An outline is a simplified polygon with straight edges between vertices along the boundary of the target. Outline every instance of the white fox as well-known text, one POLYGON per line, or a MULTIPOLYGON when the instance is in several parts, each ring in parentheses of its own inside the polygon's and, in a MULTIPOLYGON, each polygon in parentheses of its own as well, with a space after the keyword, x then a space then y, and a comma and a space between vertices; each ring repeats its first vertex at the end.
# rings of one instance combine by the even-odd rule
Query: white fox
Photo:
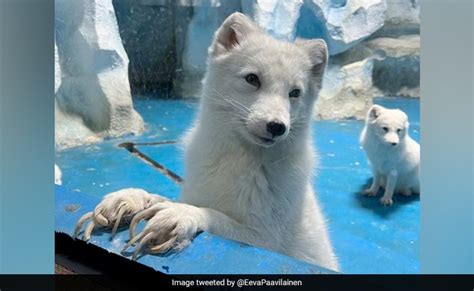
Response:
POLYGON ((380 200, 383 205, 391 205, 393 202, 392 197, 394 192, 409 196, 413 193, 420 193, 419 169, 420 167, 420 145, 408 135, 409 124, 407 115, 402 111, 398 109, 388 109, 378 105, 373 105, 369 110, 366 119, 366 123, 360 137, 360 143, 366 153, 372 168, 373 176, 372 186, 364 191, 364 194, 371 196, 376 196, 381 186, 386 189, 380 200))
POLYGON ((228 17, 217 31, 209 50, 207 72, 203 82, 203 91, 198 115, 192 128, 185 137, 185 156, 186 176, 179 204, 140 189, 126 189, 107 195, 94 211, 82 216, 75 229, 78 234, 86 220, 92 219, 84 232, 84 238, 88 239, 95 226, 112 227, 114 234, 121 221, 130 222, 130 240, 125 249, 137 242, 134 253, 134 258, 144 249, 151 253, 160 253, 172 250, 178 250, 188 245, 198 232, 205 231, 251 245, 264 247, 333 270, 340 269, 329 238, 325 219, 316 198, 312 185, 312 178, 315 159, 310 130, 313 106, 320 89, 328 55, 326 43, 322 40, 298 40, 294 43, 279 41, 272 38, 241 13, 234 13, 228 17), (143 231, 135 236, 135 227, 141 219, 149 219, 143 231))

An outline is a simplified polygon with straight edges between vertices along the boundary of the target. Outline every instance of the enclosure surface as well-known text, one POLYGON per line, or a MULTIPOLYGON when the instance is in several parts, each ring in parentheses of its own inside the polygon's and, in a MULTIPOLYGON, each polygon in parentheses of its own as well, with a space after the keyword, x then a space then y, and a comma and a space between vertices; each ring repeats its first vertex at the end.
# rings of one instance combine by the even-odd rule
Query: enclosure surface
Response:
MULTIPOLYGON (((394 204, 390 207, 384 207, 379 202, 379 197, 364 197, 359 192, 370 184, 371 174, 365 155, 357 141, 364 122, 353 120, 315 121, 313 125, 314 142, 321 158, 314 182, 318 198, 328 220, 331 236, 343 273, 419 273, 419 196, 406 197, 394 195, 394 204)), ((103 195, 123 188, 134 187, 163 195, 175 200, 179 197, 180 186, 152 166, 118 145, 124 142, 134 142, 139 151, 185 179, 181 150, 179 144, 167 144, 163 145, 145 144, 163 141, 176 141, 189 128, 197 110, 197 103, 193 101, 178 101, 135 98, 135 107, 147 123, 147 130, 143 135, 107 140, 102 143, 65 150, 56 154, 56 162, 62 170, 63 186, 56 186, 56 231, 72 234, 75 223, 80 216, 93 209, 103 195)), ((159 271, 172 274, 191 273, 327 273, 324 269, 276 253, 224 239, 207 233, 201 233, 189 247, 181 252, 161 256, 147 255, 140 257, 138 261, 159 271)), ((410 122, 410 135, 419 142, 419 99, 377 98, 374 102, 389 108, 400 108, 408 114, 410 122)), ((89 242, 118 255, 128 239, 128 231, 122 229, 111 241, 109 232, 95 231, 89 242)))

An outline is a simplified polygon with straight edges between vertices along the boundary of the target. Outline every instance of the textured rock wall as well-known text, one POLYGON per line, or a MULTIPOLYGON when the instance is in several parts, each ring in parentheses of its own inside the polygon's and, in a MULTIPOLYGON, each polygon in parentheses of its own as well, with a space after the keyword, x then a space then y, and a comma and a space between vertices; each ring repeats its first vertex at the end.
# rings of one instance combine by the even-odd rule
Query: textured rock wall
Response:
POLYGON ((206 68, 207 49, 210 44, 214 32, 224 19, 234 11, 241 11, 252 17, 257 23, 275 37, 292 42, 296 38, 323 38, 328 44, 331 55, 322 90, 314 113, 321 119, 364 118, 363 112, 371 105, 373 97, 381 95, 419 97, 419 54, 420 48, 419 33, 420 27, 419 0, 225 0, 113 0, 113 7, 109 1, 101 0, 70 1, 57 0, 56 38, 61 72, 60 85, 56 95, 58 119, 65 118, 67 122, 57 122, 59 140, 66 140, 70 137, 81 137, 100 138, 104 136, 115 136, 128 132, 139 132, 143 127, 142 121, 132 107, 131 94, 152 94, 165 91, 170 97, 199 97, 201 81, 206 68))
POLYGON ((56 19, 55 32, 57 51, 56 65, 57 69, 57 91, 55 96, 56 126, 56 145, 58 149, 65 148, 99 140, 104 137, 114 137, 129 133, 140 133, 143 129, 143 123, 142 119, 133 107, 128 76, 128 58, 119 35, 115 14, 111 0, 85 0, 79 1, 57 0, 55 8, 56 19))
POLYGON ((361 119, 365 118, 366 113, 372 104, 373 93, 372 74, 374 65, 374 61, 371 50, 362 45, 358 45, 350 50, 346 53, 331 58, 323 80, 323 85, 317 101, 315 105, 315 113, 317 118, 322 119, 331 119, 354 118, 361 119))

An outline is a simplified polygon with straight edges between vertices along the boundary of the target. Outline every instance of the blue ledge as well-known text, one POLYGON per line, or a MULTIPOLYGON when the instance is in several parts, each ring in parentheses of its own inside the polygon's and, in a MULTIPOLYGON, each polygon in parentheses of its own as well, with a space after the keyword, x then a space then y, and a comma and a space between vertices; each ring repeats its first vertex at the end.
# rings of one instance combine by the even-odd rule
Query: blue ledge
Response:
MULTIPOLYGON (((358 138, 363 125, 363 121, 344 120, 340 121, 315 121, 313 127, 316 147, 320 156, 319 171, 314 183, 318 198, 328 219, 332 239, 343 273, 419 273, 419 196, 407 197, 395 196, 393 207, 382 207, 377 198, 360 196, 360 191, 371 182, 371 173, 364 154, 358 143, 358 138)), ((190 126, 197 109, 197 103, 193 101, 176 101, 136 99, 135 106, 147 123, 147 132, 140 136, 126 136, 119 139, 107 140, 99 144, 75 148, 57 153, 56 161, 63 171, 63 187, 56 187, 56 231, 71 234, 75 223, 80 216, 94 207, 105 194, 127 187, 142 188, 150 192, 161 194, 175 200, 179 197, 179 186, 150 166, 117 145, 128 140, 136 143, 175 140, 190 126), (72 204, 81 207, 74 212, 70 212, 72 204)), ((322 268, 294 260, 285 256, 220 238, 203 232, 196 238, 191 246, 180 253, 167 256, 144 255, 138 261, 159 271, 172 274, 191 273, 265 273, 269 274, 284 273, 327 273, 322 268)), ((182 156, 177 144, 154 146, 147 145, 137 146, 139 150, 181 176, 184 175, 182 156)), ((411 126, 410 133, 417 142, 420 136, 419 115, 419 99, 379 98, 376 103, 391 108, 400 108, 408 114, 411 126)), ((125 229, 110 242, 108 232, 96 232, 89 242, 114 253, 118 253, 129 238, 125 229)))
MULTIPOLYGON (((257 274, 307 274, 332 273, 322 268, 262 249, 221 238, 207 233, 201 233, 195 238, 190 246, 181 252, 164 256, 152 255, 146 255, 139 257, 138 262, 153 268, 158 271, 171 274, 240 274, 244 273, 257 274)), ((70 235, 73 234, 75 223, 84 213, 94 208, 100 199, 96 197, 81 193, 68 191, 65 187, 56 186, 56 207, 55 211, 56 231, 70 235)), ((129 239, 127 229, 123 229, 110 241, 110 233, 106 231, 95 231, 89 242, 110 252, 121 255, 120 251, 129 239)), ((125 253, 129 258, 132 253, 125 253)), ((144 226, 143 222, 140 228, 144 226)))

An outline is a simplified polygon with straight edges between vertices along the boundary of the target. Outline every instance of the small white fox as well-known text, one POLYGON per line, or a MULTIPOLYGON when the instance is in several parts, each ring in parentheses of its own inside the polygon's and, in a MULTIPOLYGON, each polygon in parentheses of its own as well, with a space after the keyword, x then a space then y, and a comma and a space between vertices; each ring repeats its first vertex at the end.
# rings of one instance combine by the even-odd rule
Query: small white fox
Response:
POLYGON ((376 196, 381 186, 386 190, 380 200, 383 205, 391 205, 393 202, 392 197, 394 192, 409 196, 413 193, 420 193, 419 169, 420 167, 420 145, 408 135, 409 124, 407 115, 402 111, 398 109, 388 109, 378 105, 373 105, 368 112, 365 125, 360 137, 360 143, 366 153, 372 168, 373 176, 372 186, 364 191, 364 194, 371 196, 376 196))
POLYGON ((137 242, 134 257, 146 246, 147 251, 157 253, 181 249, 189 244, 197 232, 205 231, 252 245, 264 247, 315 264, 334 270, 340 269, 327 232, 326 220, 318 204, 312 185, 313 168, 315 159, 310 130, 313 106, 320 89, 328 55, 326 43, 321 40, 298 40, 294 43, 279 41, 270 37, 242 13, 234 13, 227 18, 217 32, 209 49, 207 73, 203 82, 203 92, 198 115, 192 128, 185 137, 185 157, 186 175, 180 203, 170 201, 139 189, 126 189, 107 195, 94 211, 82 216, 76 227, 76 235, 85 221, 92 218, 83 235, 87 240, 95 226, 113 227, 113 234, 122 219, 130 221, 130 240, 125 249, 137 242), (135 237, 135 227, 141 219, 149 219, 143 231, 135 237))

